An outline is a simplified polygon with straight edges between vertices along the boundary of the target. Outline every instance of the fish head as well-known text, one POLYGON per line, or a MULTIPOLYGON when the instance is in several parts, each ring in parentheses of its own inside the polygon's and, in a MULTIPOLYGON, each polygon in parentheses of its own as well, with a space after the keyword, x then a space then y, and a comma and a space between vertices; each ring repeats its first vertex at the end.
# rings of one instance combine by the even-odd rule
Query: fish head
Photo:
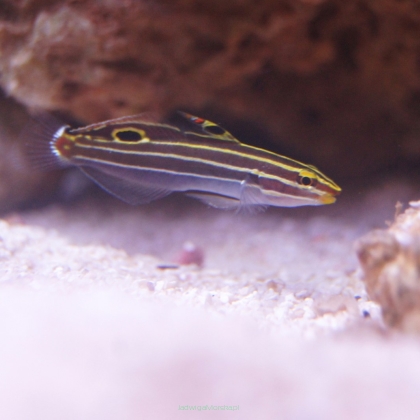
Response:
POLYGON ((302 165, 302 167, 297 168, 280 177, 276 176, 270 176, 266 174, 260 174, 259 179, 259 184, 262 192, 268 205, 284 207, 295 207, 309 205, 318 205, 331 204, 336 201, 336 196, 341 193, 341 188, 337 184, 314 167, 309 165, 302 165))
POLYGON ((310 165, 305 168, 301 169, 298 173, 296 181, 297 187, 302 194, 306 193, 307 196, 314 200, 313 206, 314 205, 333 204, 336 200, 336 196, 340 194, 341 188, 336 183, 326 176, 315 167, 310 165))

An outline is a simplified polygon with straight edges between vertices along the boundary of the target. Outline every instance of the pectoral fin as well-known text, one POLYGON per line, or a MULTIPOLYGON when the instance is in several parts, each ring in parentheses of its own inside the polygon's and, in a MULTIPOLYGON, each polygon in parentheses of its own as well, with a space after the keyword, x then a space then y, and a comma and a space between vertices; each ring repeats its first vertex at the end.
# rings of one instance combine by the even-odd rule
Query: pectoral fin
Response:
POLYGON ((242 181, 240 189, 240 211, 242 212, 255 214, 264 211, 269 206, 263 202, 265 196, 261 193, 261 189, 258 183, 258 175, 253 174, 249 174, 244 181, 242 181))

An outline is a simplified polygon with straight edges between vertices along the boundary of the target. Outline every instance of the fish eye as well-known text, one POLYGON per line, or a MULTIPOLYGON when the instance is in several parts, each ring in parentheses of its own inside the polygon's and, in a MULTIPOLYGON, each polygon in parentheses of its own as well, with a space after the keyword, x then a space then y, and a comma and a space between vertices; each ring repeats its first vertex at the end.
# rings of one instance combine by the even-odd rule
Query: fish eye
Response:
POLYGON ((224 134, 226 131, 226 130, 219 126, 215 125, 211 125, 206 127, 205 126, 205 131, 209 133, 209 134, 220 135, 224 134))
POLYGON ((313 187, 316 183, 316 179, 308 176, 304 176, 300 175, 298 177, 298 183, 303 186, 306 187, 313 187))
POLYGON ((115 136, 116 138, 122 141, 138 141, 142 139, 142 137, 140 133, 136 131, 132 130, 122 130, 117 132, 116 131, 115 136))

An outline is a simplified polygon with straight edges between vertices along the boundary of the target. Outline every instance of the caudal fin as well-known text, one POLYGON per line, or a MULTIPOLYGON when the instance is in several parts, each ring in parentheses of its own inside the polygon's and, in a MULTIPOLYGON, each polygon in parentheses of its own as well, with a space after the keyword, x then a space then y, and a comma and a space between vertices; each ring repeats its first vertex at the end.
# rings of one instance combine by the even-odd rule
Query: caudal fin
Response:
POLYGON ((49 171, 58 169, 66 166, 66 164, 54 153, 53 144, 55 134, 65 125, 58 119, 50 114, 45 113, 36 116, 31 119, 23 129, 20 135, 23 143, 25 144, 27 157, 32 169, 39 171, 49 171))

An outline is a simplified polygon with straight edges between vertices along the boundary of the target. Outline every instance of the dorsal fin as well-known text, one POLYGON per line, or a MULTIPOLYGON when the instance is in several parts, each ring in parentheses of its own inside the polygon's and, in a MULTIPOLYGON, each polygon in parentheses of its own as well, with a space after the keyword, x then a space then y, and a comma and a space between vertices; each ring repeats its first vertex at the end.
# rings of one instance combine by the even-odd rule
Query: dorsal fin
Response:
MULTIPOLYGON (((206 133, 205 138, 213 138, 219 140, 227 141, 236 143, 240 143, 238 139, 237 139, 230 133, 226 130, 220 126, 212 122, 185 112, 178 111, 179 114, 195 125, 200 127, 203 132, 206 133)), ((197 132, 192 134, 197 135, 197 132)))
POLYGON ((159 118, 153 113, 147 112, 145 113, 112 119, 82 127, 69 130, 70 134, 75 135, 87 135, 100 136, 112 140, 112 133, 116 130, 130 131, 131 128, 134 131, 142 130, 144 132, 144 136, 148 138, 152 141, 157 140, 173 140, 175 141, 186 138, 180 129, 173 125, 163 123, 159 122, 159 118))
POLYGON ((116 118, 104 121, 73 129, 71 131, 76 134, 99 129, 105 126, 120 124, 139 123, 158 123, 159 119, 154 113, 148 112, 144 112, 144 113, 127 116, 121 117, 116 118))

